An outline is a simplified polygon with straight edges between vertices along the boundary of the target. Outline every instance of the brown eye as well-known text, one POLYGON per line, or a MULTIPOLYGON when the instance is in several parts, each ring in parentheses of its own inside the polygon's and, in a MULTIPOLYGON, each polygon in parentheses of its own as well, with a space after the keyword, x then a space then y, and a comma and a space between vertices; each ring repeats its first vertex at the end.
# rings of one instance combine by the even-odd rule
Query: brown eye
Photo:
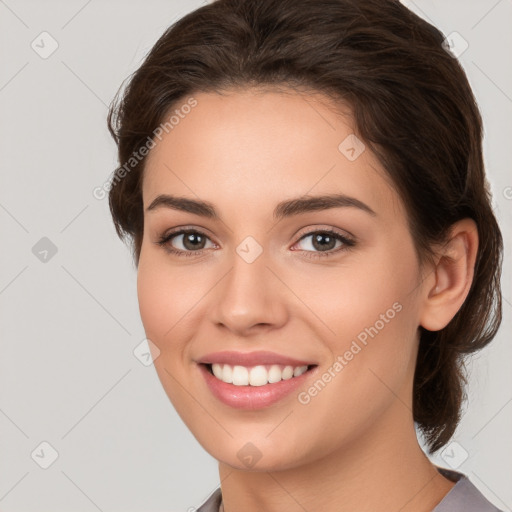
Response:
POLYGON ((196 230, 180 230, 168 234, 161 237, 157 244, 164 247, 169 252, 181 256, 192 256, 202 252, 205 248, 206 243, 210 238, 203 233, 196 230))
POLYGON ((301 250, 314 253, 320 253, 313 255, 326 256, 344 250, 355 245, 354 241, 332 230, 319 230, 308 233, 301 238, 298 243, 302 242, 304 240, 311 239, 310 241, 304 244, 301 250))
POLYGON ((178 236, 182 236, 182 244, 186 250, 192 250, 203 249, 205 245, 206 241, 206 237, 196 232, 188 232, 178 236))

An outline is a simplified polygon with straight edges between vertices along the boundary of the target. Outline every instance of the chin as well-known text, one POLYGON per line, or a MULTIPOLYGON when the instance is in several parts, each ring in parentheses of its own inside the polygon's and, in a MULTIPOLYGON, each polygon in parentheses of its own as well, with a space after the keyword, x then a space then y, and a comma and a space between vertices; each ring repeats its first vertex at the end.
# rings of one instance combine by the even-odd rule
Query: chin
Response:
POLYGON ((241 438, 230 438, 224 443, 215 442, 201 443, 202 447, 214 458, 218 461, 234 469, 244 471, 257 472, 278 471, 291 469, 305 464, 316 457, 312 456, 308 457, 306 453, 298 453, 297 446, 287 445, 277 439, 273 442, 263 437, 261 443, 255 435, 252 442, 241 438))

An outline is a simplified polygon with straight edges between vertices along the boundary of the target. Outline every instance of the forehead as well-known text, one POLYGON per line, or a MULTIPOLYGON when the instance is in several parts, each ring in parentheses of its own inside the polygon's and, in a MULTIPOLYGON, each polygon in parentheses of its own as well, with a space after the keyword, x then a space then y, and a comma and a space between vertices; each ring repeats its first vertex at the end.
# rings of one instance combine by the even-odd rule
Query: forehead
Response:
POLYGON ((163 133, 147 157, 143 183, 144 208, 159 194, 165 193, 203 199, 217 204, 238 202, 237 207, 257 206, 261 208, 276 204, 285 198, 328 193, 342 193, 356 197, 376 210, 392 209, 393 216, 402 213, 400 200, 391 186, 384 170, 376 158, 356 134, 349 109, 319 94, 249 89, 222 93, 199 93, 192 95, 196 103, 193 108, 180 110, 180 105, 185 105, 188 99, 173 106, 174 122, 171 129, 163 133))

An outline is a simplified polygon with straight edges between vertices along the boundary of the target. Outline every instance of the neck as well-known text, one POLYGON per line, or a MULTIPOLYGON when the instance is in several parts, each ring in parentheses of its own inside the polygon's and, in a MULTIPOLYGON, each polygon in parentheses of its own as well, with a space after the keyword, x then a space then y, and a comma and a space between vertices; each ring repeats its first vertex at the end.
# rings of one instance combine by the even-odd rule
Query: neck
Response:
POLYGON ((390 421, 384 420, 328 455, 303 465, 284 470, 253 471, 241 470, 220 462, 219 466, 224 512, 254 512, 264 510, 268 512, 281 512, 285 510, 292 512, 346 512, 350 511, 413 512, 431 512, 455 484, 442 476, 428 459, 418 443, 413 421, 396 421, 396 416, 410 415, 410 411, 398 399, 394 406, 396 411, 388 410, 390 421), (396 425, 405 425, 401 430, 396 425))

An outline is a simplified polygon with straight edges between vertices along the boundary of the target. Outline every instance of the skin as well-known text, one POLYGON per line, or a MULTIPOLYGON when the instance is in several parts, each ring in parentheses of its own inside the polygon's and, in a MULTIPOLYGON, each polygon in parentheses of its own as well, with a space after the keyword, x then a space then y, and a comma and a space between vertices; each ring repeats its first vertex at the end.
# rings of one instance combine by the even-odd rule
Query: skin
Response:
MULTIPOLYGON (((138 297, 142 321, 148 338, 154 343, 154 364, 163 387, 181 418, 205 450, 218 460, 225 511, 391 511, 409 512, 431 511, 455 484, 439 474, 418 445, 412 417, 412 385, 418 345, 418 327, 440 330, 453 318, 469 292, 478 242, 475 223, 467 218, 452 226, 450 242, 441 247, 434 262, 423 268, 419 266, 403 205, 377 158, 367 149, 353 162, 338 150, 338 144, 355 131, 349 115, 340 115, 325 96, 289 91, 245 89, 223 93, 194 93, 198 105, 149 152, 143 181, 144 233, 138 269, 138 297), (253 411, 232 409, 212 396, 194 361, 212 351, 225 350, 247 352, 266 350, 317 363, 316 378, 332 366, 336 356, 346 352, 357 335, 376 322, 397 301, 403 308, 308 404, 299 403, 296 392, 270 407, 253 411), (275 221, 271 215, 277 202, 299 196, 341 192, 361 200, 376 212, 376 217, 354 207, 325 209, 275 221), (198 229, 208 237, 201 256, 175 257, 156 243, 163 233, 178 226, 198 229), (163 193, 210 201, 220 214, 218 221, 164 207, 145 211, 154 198, 163 193), (301 236, 328 228, 355 236, 356 246, 337 252, 339 242, 328 257, 313 257, 323 250, 313 247, 312 238, 301 236), (263 253, 250 265, 236 253, 236 247, 249 235, 262 247, 263 253), (250 469, 236 455, 250 441, 262 456, 250 469)), ((167 244, 192 253, 183 243, 184 236, 177 236, 167 244)))

